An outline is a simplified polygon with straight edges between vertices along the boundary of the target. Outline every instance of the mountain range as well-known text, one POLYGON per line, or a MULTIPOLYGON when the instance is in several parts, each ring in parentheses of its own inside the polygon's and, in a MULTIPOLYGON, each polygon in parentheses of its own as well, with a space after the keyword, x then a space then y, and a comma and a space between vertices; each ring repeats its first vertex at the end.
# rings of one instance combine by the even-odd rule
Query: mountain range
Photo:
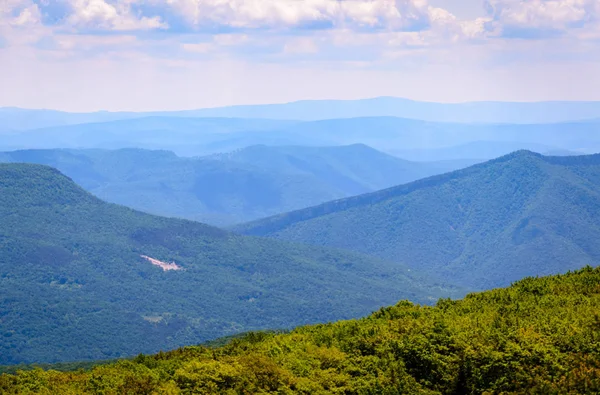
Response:
POLYGON ((260 119, 147 117, 99 123, 77 124, 22 131, 3 132, 0 142, 0 150, 72 148, 98 148, 107 149, 136 148, 170 150, 181 156, 201 156, 232 151, 254 145, 283 146, 328 146, 362 144, 408 159, 431 161, 450 159, 473 159, 486 160, 520 149, 528 149, 541 153, 560 150, 572 151, 576 154, 600 152, 600 120, 593 120, 540 124, 472 124, 424 121, 394 117, 360 117, 344 119, 331 119, 306 122, 260 119))
POLYGON ((121 358, 130 359, 68 376, 38 371, 0 377, 0 393, 23 389, 52 393, 221 392, 250 388, 259 391, 315 393, 385 393, 387 387, 409 393, 590 392, 589 377, 600 379, 596 357, 598 269, 587 268, 564 276, 532 279, 600 264, 600 153, 600 129, 600 102, 487 103, 421 103, 394 97, 353 101, 313 101, 168 112, 70 113, 48 110, 0 109, 0 202, 0 364, 88 361, 121 358), (221 338, 206 347, 197 346, 152 356, 130 357, 221 338), (278 333, 298 325, 315 324, 284 335, 262 332, 240 337, 241 332, 270 329, 278 333), (509 289, 469 295, 462 301, 451 300, 472 291, 506 286, 521 279, 509 289), (330 321, 364 316, 381 309, 363 320, 324 324, 330 321), (515 388, 513 377, 531 387, 515 388), (392 308, 379 308, 408 298, 392 308))
POLYGON ((494 159, 499 152, 506 154, 519 149, 532 149, 541 153, 555 149, 572 150, 581 153, 597 153, 600 149, 600 121, 596 119, 584 121, 555 123, 525 124, 472 124, 441 122, 433 122, 393 117, 360 117, 362 118, 335 119, 298 123, 287 127, 284 132, 299 136, 315 137, 339 144, 363 143, 387 152, 398 153, 416 151, 414 157, 422 157, 423 150, 429 150, 430 154, 438 150, 462 148, 462 152, 453 157, 441 155, 429 155, 422 160, 437 160, 462 158, 481 159, 494 159), (481 149, 481 143, 491 147, 496 146, 496 152, 486 152, 481 149), (497 151, 501 146, 505 151, 497 151), (472 147, 468 144, 479 144, 472 147))
MULTIPOLYGON (((250 137, 255 144, 260 143, 291 145, 298 142, 292 135, 280 136, 279 131, 298 122, 292 121, 283 121, 263 119, 193 118, 149 116, 129 119, 122 119, 103 122, 81 123, 45 127, 28 130, 4 131, 0 147, 4 150, 42 148, 128 148, 171 149, 178 150, 183 154, 190 156, 211 153, 228 145, 238 148, 242 147, 250 137)), ((322 140, 314 139, 315 144, 322 144, 322 140)), ((309 140, 305 138, 300 141, 305 144, 309 140)))
POLYGON ((565 272, 589 264, 597 265, 600 260, 600 245, 596 242, 600 236, 600 155, 565 157, 547 157, 527 151, 518 152, 464 169, 372 193, 334 201, 238 226, 236 230, 244 234, 266 236, 283 240, 347 249, 398 262, 404 262, 416 271, 435 274, 464 286, 483 289, 506 285, 523 277, 565 272))
POLYGON ((18 162, 44 164, 57 168, 91 193, 109 202, 121 204, 150 213, 201 221, 215 225, 230 225, 302 208, 332 200, 373 191, 465 167, 476 161, 411 162, 396 158, 363 145, 337 146, 338 147, 252 146, 229 153, 200 158, 181 158, 171 152, 136 149, 104 150, 27 150, 0 153, 0 162, 18 162))
POLYGON ((237 235, 199 223, 154 216, 102 201, 82 189, 55 169, 46 166, 29 164, 0 164, 0 334, 0 364, 116 358, 146 352, 155 352, 247 330, 267 328, 289 328, 295 325, 361 316, 404 297, 430 304, 441 296, 460 295, 462 291, 411 272, 404 266, 350 252, 237 235))
POLYGON ((141 118, 150 116, 187 117, 263 118, 270 119, 311 121, 324 119, 386 116, 417 119, 438 122, 483 123, 548 123, 600 118, 600 102, 590 102, 557 101, 551 102, 483 102, 449 103, 422 102, 392 97, 378 97, 369 99, 353 100, 309 100, 278 104, 252 105, 243 105, 182 111, 128 112, 113 112, 103 111, 87 113, 72 113, 50 110, 35 110, 15 108, 0 108, 0 126, 8 130, 21 130, 38 128, 141 118))

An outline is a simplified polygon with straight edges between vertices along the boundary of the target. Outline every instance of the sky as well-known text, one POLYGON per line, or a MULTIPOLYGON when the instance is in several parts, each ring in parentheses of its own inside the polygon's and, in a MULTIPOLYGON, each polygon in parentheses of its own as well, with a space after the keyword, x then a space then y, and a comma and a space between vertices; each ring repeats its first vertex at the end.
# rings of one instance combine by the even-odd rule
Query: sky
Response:
POLYGON ((0 106, 57 109, 71 111, 137 111, 189 109, 239 104, 276 103, 308 99, 352 99, 381 96, 394 96, 426 101, 447 102, 482 101, 600 100, 600 0, 137 0, 0 0, 0 106))

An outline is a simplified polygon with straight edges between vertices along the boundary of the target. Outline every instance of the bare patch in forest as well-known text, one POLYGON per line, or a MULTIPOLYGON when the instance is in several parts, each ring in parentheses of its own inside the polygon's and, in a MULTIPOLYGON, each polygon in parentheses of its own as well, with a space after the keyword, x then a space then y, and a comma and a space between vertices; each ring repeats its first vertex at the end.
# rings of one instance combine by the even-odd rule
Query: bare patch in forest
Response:
POLYGON ((164 320, 162 316, 142 316, 142 318, 146 321, 157 324, 164 320))
POLYGON ((178 270, 182 270, 182 268, 173 262, 169 263, 158 260, 145 255, 140 255, 141 257, 156 266, 158 266, 164 270, 162 271, 178 270))

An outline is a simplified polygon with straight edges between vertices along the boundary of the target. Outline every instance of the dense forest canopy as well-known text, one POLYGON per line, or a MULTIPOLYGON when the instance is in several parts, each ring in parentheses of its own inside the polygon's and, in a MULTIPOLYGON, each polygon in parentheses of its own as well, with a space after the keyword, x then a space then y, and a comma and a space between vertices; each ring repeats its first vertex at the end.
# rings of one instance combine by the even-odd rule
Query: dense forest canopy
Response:
POLYGON ((36 370, 0 376, 0 390, 6 394, 36 393, 85 394, 239 394, 256 393, 269 394, 458 394, 507 393, 588 394, 600 392, 600 269, 588 267, 578 271, 546 278, 526 278, 508 288, 470 294, 462 300, 441 299, 434 307, 421 306, 405 301, 378 311, 363 319, 301 327, 287 334, 252 333, 218 348, 195 346, 95 367, 90 371, 64 372, 36 370))

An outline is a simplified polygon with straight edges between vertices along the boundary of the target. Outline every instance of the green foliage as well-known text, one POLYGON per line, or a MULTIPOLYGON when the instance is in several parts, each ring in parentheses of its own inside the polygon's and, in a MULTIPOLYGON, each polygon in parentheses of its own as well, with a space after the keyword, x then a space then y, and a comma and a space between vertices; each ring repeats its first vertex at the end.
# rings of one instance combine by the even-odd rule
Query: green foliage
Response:
POLYGON ((600 262, 600 155, 572 157, 544 157, 524 150, 480 165, 377 192, 340 200, 242 225, 234 228, 242 233, 330 247, 342 248, 408 264, 414 269, 438 275, 464 286, 482 289, 508 285, 512 281, 528 276, 555 274, 600 262))
POLYGON ((104 360, 102 361, 90 361, 70 362, 66 362, 50 364, 26 364, 10 365, 0 366, 0 374, 5 373, 14 374, 20 371, 26 371, 38 369, 47 370, 66 371, 89 370, 96 366, 117 362, 114 360, 104 360))
POLYGON ((452 162, 432 164, 405 161, 385 154, 363 145, 342 147, 279 147, 253 146, 232 153, 194 159, 178 157, 171 152, 136 149, 106 150, 28 150, 0 153, 0 162, 19 162, 43 164, 57 168, 89 192, 105 200, 154 214, 184 218, 216 225, 229 225, 314 205, 330 200, 372 191, 465 166, 465 164, 452 162))
POLYGON ((287 334, 251 333, 217 349, 196 346, 96 367, 92 370, 66 373, 38 370, 0 376, 0 392, 7 394, 71 394, 373 394, 493 394, 500 393, 589 394, 600 392, 600 268, 588 268, 553 277, 527 278, 507 288, 472 294, 461 300, 441 299, 435 307, 420 306, 404 301, 392 307, 382 308, 367 318, 298 328, 287 334))
POLYGON ((299 325, 362 316, 403 297, 426 303, 435 301, 439 296, 460 294, 456 289, 448 289, 411 273, 399 265, 351 253, 238 235, 195 222, 157 217, 101 201, 75 185, 71 180, 50 167, 22 164, 0 164, 0 364, 41 363, 80 360, 106 360, 173 348, 250 330, 289 328, 299 325), (140 256, 145 255, 166 262, 174 262, 184 270, 164 271, 140 256))
MULTIPOLYGON (((25 371, 39 369, 69 372, 67 371, 90 370, 94 367, 117 362, 118 360, 114 359, 112 360, 86 361, 70 362, 48 363, 39 363, 11 365, 0 366, 0 374, 6 373, 10 374, 14 374, 20 371, 25 371)), ((244 332, 218 338, 201 343, 201 346, 212 348, 222 347, 237 339, 245 338, 246 340, 255 339, 262 339, 264 335, 288 333, 290 330, 267 330, 265 331, 244 332)), ((129 359, 136 358, 145 358, 142 353, 137 356, 129 359)))

